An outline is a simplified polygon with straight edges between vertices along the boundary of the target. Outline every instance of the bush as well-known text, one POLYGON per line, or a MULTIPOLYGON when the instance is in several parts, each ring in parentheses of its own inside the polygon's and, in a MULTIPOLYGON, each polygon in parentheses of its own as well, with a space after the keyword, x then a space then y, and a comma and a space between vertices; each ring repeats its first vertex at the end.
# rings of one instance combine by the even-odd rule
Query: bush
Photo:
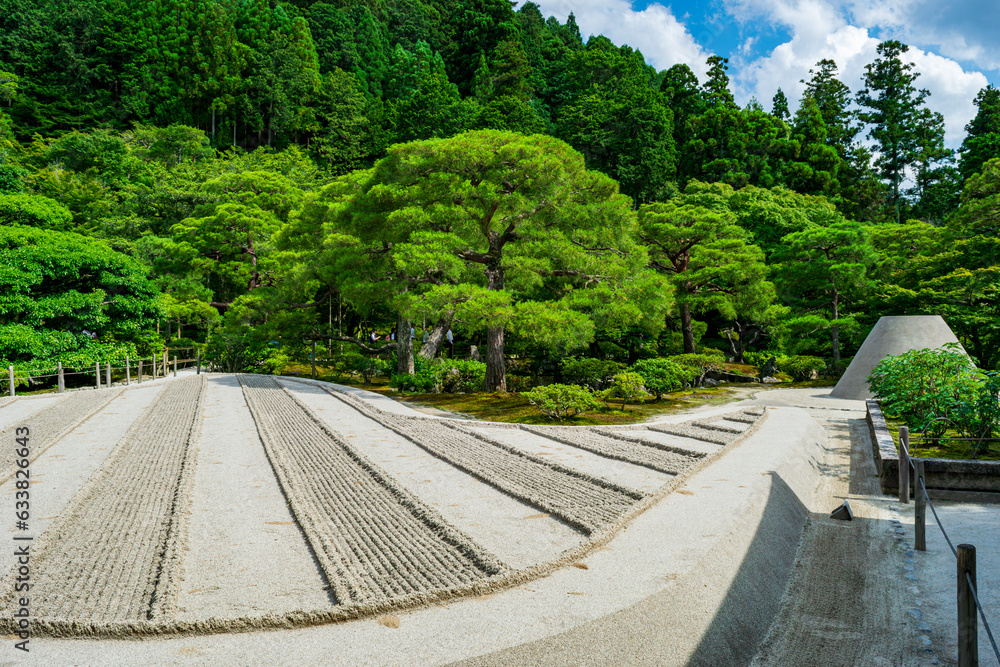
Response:
POLYGON ((215 370, 227 373, 246 372, 271 372, 268 362, 274 351, 260 335, 247 327, 242 331, 234 328, 218 329, 209 336, 205 347, 204 358, 215 370))
POLYGON ((711 370, 718 370, 722 368, 722 361, 717 357, 701 354, 683 354, 668 357, 668 359, 684 368, 688 372, 686 382, 693 386, 699 386, 702 382, 706 373, 711 370))
POLYGON ((420 393, 440 393, 475 392, 481 390, 485 379, 486 363, 468 360, 435 360, 428 362, 419 357, 415 357, 415 374, 394 374, 391 378, 391 385, 399 390, 420 393))
POLYGON ((1000 432, 1000 372, 992 371, 983 374, 981 383, 971 401, 948 399, 945 407, 947 415, 951 422, 965 437, 977 440, 971 443, 973 456, 977 456, 981 444, 979 440, 992 438, 1000 432))
POLYGON ((691 371, 666 358, 654 358, 639 361, 633 365, 631 370, 641 376, 646 390, 654 394, 659 401, 664 393, 682 388, 686 382, 691 381, 691 371))
POLYGON ((639 399, 647 394, 643 384, 643 380, 642 376, 634 372, 623 372, 615 375, 611 386, 599 394, 600 398, 607 404, 608 401, 618 399, 622 401, 622 409, 623 411, 627 402, 635 402, 639 399))
POLYGON ((378 372, 379 360, 370 356, 357 352, 349 352, 334 358, 333 362, 333 366, 338 376, 343 375, 350 378, 360 374, 365 384, 370 384, 371 380, 378 372))
MULTIPOLYGON (((938 349, 922 349, 885 357, 873 370, 868 379, 871 392, 880 401, 884 414, 902 419, 913 429, 925 432, 936 418, 948 416, 951 407, 963 403, 975 403, 977 394, 983 381, 983 375, 956 343, 950 343, 938 349)), ((936 429, 943 432, 943 424, 936 429)))
POLYGON ((616 361, 591 358, 581 358, 569 357, 562 362, 561 366, 564 380, 571 383, 586 386, 595 391, 608 387, 616 374, 625 370, 626 365, 616 361))
POLYGON ((442 360, 437 366, 441 379, 441 390, 448 393, 469 392, 481 391, 485 382, 486 366, 484 362, 468 360, 442 360))
POLYGON ((827 365, 824 359, 819 357, 800 355, 779 358, 777 365, 779 370, 788 374, 796 381, 804 381, 812 379, 814 374, 818 374, 820 371, 825 370, 827 365))
POLYGON ((592 391, 585 387, 563 384, 551 384, 528 391, 522 394, 534 406, 547 416, 562 421, 568 417, 572 418, 584 411, 595 409, 600 406, 592 391))

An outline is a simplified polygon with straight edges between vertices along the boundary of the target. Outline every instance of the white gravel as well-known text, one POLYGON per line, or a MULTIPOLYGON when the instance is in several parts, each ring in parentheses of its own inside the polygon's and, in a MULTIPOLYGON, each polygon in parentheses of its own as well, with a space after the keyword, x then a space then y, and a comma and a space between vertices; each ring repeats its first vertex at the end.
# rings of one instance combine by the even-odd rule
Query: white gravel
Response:
POLYGON ((326 424, 403 486, 438 511, 446 520, 514 569, 554 558, 565 550, 579 544, 582 538, 579 532, 553 518, 542 515, 538 510, 479 481, 429 453, 397 434, 385 428, 318 388, 302 382, 281 382, 290 390, 326 424))
POLYGON ((189 550, 185 562, 185 578, 178 603, 181 620, 191 620, 224 614, 233 616, 323 607, 331 603, 322 574, 288 508, 284 497, 268 461, 236 375, 210 375, 200 442, 200 452, 192 495, 192 514, 189 525, 189 550))

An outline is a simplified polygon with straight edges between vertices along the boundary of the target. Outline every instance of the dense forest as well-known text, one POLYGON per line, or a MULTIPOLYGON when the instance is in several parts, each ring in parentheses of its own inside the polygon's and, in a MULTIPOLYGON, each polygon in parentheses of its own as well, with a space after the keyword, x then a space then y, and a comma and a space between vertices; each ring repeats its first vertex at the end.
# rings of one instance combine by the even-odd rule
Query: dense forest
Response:
POLYGON ((85 364, 182 344, 204 345, 205 356, 235 370, 306 358, 316 340, 325 354, 392 353, 402 373, 414 370, 411 326, 421 355, 432 357, 449 329, 485 350, 487 388, 506 389, 509 377, 554 369, 567 354, 632 363, 648 358, 717 349, 736 361, 779 355, 819 355, 834 372, 845 363, 881 314, 941 314, 984 369, 1000 365, 1000 89, 983 88, 959 151, 945 148, 943 116, 930 110, 904 43, 884 41, 857 91, 843 84, 831 59, 816 63, 796 104, 779 89, 770 102, 739 106, 732 95, 726 58, 711 56, 704 81, 683 63, 658 72, 639 52, 595 35, 585 41, 572 15, 563 24, 528 1, 516 9, 506 0, 387 0, 273 3, 268 0, 50 1, 0 0, 0 362, 26 368, 56 362, 85 364), (372 339, 371 331, 399 331, 398 342, 372 339))

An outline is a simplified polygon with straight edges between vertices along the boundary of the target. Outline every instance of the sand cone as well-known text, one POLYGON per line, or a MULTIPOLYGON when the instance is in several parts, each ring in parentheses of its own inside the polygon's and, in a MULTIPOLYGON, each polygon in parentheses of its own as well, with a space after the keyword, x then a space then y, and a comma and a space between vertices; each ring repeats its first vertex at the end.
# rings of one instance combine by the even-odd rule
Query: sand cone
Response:
POLYGON ((859 400, 873 398, 867 383, 867 378, 876 365, 886 356, 901 354, 910 350, 928 348, 938 348, 947 343, 958 343, 958 339, 940 316, 887 316, 879 319, 841 378, 830 394, 830 397, 859 400))

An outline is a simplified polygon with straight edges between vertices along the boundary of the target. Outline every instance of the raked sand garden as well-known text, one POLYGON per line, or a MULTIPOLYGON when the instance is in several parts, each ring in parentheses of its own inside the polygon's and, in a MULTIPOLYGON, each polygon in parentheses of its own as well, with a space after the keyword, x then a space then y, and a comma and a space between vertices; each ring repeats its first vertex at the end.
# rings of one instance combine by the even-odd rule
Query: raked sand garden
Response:
MULTIPOLYGON (((742 401, 634 425, 577 427, 503 424, 428 416, 378 394, 323 382, 269 376, 180 373, 180 377, 100 390, 20 398, 0 404, 0 438, 14 442, 16 427, 30 427, 30 528, 10 535, 30 539, 31 657, 49 664, 276 664, 442 664, 510 650, 516 652, 482 664, 576 664, 590 637, 603 665, 643 655, 657 664, 745 663, 777 618, 824 465, 828 437, 809 413, 789 405, 742 401), (554 640, 540 655, 516 653, 554 640), (574 636, 568 654, 554 638, 574 636), (738 598, 748 583, 752 598, 738 598)), ((19 598, 13 559, 4 569, 4 632, 13 644, 19 598)), ((0 497, 15 498, 18 468, 11 450, 4 461, 0 497)))

